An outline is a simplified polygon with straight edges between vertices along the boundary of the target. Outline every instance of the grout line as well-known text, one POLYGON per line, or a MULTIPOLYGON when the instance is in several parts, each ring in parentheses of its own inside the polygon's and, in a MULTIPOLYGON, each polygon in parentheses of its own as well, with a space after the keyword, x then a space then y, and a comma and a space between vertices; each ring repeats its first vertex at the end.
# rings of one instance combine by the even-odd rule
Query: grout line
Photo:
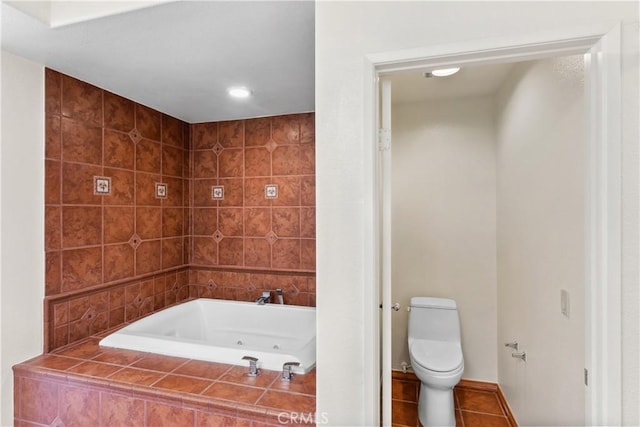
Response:
MULTIPOLYGON (((105 249, 104 244, 105 240, 104 236, 105 230, 105 223, 104 219, 105 213, 105 201, 104 197, 100 197, 101 207, 101 275, 101 282, 104 283, 105 281, 105 268, 106 264, 105 255, 105 249)), ((104 126, 101 129, 101 163, 102 171, 101 175, 105 177, 104 158, 105 160, 104 145, 104 126)), ((102 111, 102 125, 104 125, 104 90, 99 91, 101 95, 102 111)), ((115 191, 113 187, 114 183, 112 181, 107 195, 109 196, 113 195, 114 191, 115 191)))
POLYGON ((462 411, 459 409, 457 410, 460 416, 461 426, 458 427, 465 427, 465 424, 464 419, 462 415, 462 411))
POLYGON ((154 372, 161 373, 165 374, 163 375, 155 381, 147 386, 148 387, 152 388, 156 388, 155 385, 159 382, 166 378, 169 374, 169 373, 162 372, 158 371, 151 371, 154 372))

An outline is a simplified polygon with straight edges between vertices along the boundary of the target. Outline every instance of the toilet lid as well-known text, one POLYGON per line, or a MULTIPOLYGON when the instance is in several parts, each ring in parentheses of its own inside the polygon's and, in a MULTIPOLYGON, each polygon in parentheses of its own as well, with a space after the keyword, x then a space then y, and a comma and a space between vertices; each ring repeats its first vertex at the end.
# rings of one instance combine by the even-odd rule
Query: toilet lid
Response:
POLYGON ((461 348, 459 342, 453 342, 429 340, 415 340, 411 345, 409 350, 415 362, 424 368, 432 371, 441 372, 447 372, 454 371, 462 365, 463 359, 461 348))

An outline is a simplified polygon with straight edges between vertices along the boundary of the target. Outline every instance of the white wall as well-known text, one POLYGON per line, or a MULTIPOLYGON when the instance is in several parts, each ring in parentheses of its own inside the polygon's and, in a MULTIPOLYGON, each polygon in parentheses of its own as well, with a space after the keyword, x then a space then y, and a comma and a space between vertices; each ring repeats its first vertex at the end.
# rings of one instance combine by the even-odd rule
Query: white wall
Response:
POLYGON ((568 33, 595 27, 604 32, 621 21, 634 24, 623 27, 623 48, 625 56, 624 102, 622 106, 623 151, 632 155, 625 158, 623 214, 625 221, 623 293, 626 297, 623 306, 623 422, 628 425, 640 425, 638 390, 640 386, 640 369, 638 312, 640 308, 637 271, 638 255, 638 137, 637 2, 316 2, 316 90, 317 240, 317 336, 318 352, 317 407, 319 412, 326 412, 332 425, 352 425, 373 424, 377 418, 373 410, 378 391, 370 386, 376 382, 373 370, 369 369, 376 355, 374 347, 366 347, 365 333, 374 329, 374 319, 364 318, 367 290, 377 287, 373 262, 373 207, 374 184, 372 139, 365 140, 364 134, 373 134, 373 108, 369 105, 371 87, 364 84, 366 54, 483 40, 485 45, 517 42, 566 37, 568 33))
POLYGON ((495 141, 493 97, 485 96, 397 104, 393 106, 392 189, 392 301, 401 303, 403 309, 393 314, 393 369, 400 369, 402 361, 410 362, 407 344, 407 329, 408 313, 405 309, 413 296, 434 296, 454 299, 458 303, 465 367, 463 378, 497 382, 497 360, 496 206, 495 141))
POLYGON ((527 353, 527 364, 511 358, 511 350, 503 347, 498 349, 499 381, 520 425, 584 425, 584 382, 586 252, 585 241, 586 148, 583 56, 579 55, 517 64, 497 94, 497 155, 498 336, 501 343, 517 339, 521 350, 527 353), (570 318, 563 316, 560 309, 560 294, 562 288, 570 293, 570 318))
POLYGON ((7 426, 13 424, 13 377, 11 366, 43 352, 44 249, 44 67, 2 50, 1 67, 0 208, 0 376, 1 380, 0 397, 0 425, 7 426))

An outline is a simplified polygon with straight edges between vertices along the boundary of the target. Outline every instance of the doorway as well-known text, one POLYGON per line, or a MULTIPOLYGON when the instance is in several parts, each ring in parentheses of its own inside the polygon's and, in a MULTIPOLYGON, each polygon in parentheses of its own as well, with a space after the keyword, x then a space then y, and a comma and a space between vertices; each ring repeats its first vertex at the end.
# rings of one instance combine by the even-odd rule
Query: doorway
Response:
MULTIPOLYGON (((409 56, 405 53, 380 54, 369 57, 375 77, 383 78, 393 72, 433 68, 455 64, 464 66, 536 59, 568 54, 586 54, 586 98, 589 114, 585 131, 587 136, 586 161, 588 172, 584 178, 586 191, 585 200, 586 246, 585 291, 586 308, 584 366, 588 369, 590 382, 585 389, 586 424, 615 423, 620 417, 620 395, 612 390, 619 390, 620 379, 618 369, 620 357, 620 332, 615 319, 619 317, 619 310, 612 309, 618 298, 620 285, 618 275, 605 274, 620 266, 619 254, 615 249, 620 239, 620 226, 616 215, 611 215, 619 206, 620 167, 616 160, 620 142, 615 130, 615 111, 603 107, 603 100, 621 95, 614 90, 619 79, 619 60, 613 47, 618 34, 614 31, 607 34, 514 47, 501 46, 490 49, 473 49, 473 43, 442 56, 442 49, 427 49, 409 56)), ((371 298, 378 302, 378 294, 382 302, 381 337, 382 424, 390 424, 390 377, 391 365, 389 349, 392 341, 390 308, 394 302, 391 298, 391 260, 389 219, 384 216, 390 212, 389 171, 384 168, 390 164, 391 152, 384 141, 389 132, 382 130, 377 173, 380 191, 374 210, 380 212, 377 240, 380 286, 371 298)), ((383 108, 379 123, 385 124, 385 89, 380 91, 383 108)))
MULTIPOLYGON (((501 384, 513 411, 525 425, 584 425, 584 285, 585 263, 584 230, 585 160, 584 58, 582 54, 514 63, 504 63, 467 67, 450 76, 437 78, 417 71, 391 74, 392 96, 391 193, 392 301, 407 307, 412 296, 430 296, 453 299, 457 303, 465 365, 464 379, 501 384), (571 312, 560 314, 561 288, 570 296, 571 312), (517 352, 501 344, 518 340, 517 352), (511 356, 523 352, 529 357, 526 362, 511 356)), ((392 313, 392 369, 399 370, 410 361, 407 343, 407 310, 392 313)), ((484 409, 462 401, 458 417, 470 423, 483 411, 488 423, 503 412, 493 405, 484 409)), ((412 405, 395 401, 395 405, 406 410, 412 405)))

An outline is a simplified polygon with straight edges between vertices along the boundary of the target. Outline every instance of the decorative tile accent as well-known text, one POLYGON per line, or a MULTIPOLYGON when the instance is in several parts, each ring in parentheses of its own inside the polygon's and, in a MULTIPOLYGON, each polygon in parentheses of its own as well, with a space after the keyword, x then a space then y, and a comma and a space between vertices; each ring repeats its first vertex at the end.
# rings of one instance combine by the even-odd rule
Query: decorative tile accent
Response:
POLYGON ((210 289, 216 289, 217 287, 216 283, 212 280, 214 279, 210 279, 207 284, 210 289))
POLYGON ((156 198, 167 198, 168 188, 167 184, 163 183, 155 183, 156 194, 156 198))
POLYGON ((278 197, 278 185, 276 184, 269 184, 265 185, 265 198, 268 199, 277 199, 278 197))
POLYGON ((272 231, 270 231, 265 237, 269 244, 273 244, 278 240, 278 236, 272 231))
POLYGON ((218 243, 224 238, 224 235, 218 230, 216 230, 213 235, 213 239, 218 243))
POLYGON ((106 195, 110 194, 111 186, 111 178, 107 177, 98 176, 94 176, 94 195, 106 195))
POLYGON ((136 144, 142 139, 142 135, 140 133, 137 129, 138 128, 135 128, 129 132, 129 136, 133 142, 135 144, 136 144))
POLYGON ((133 234, 131 238, 129 239, 128 243, 133 249, 137 249, 137 248, 140 244, 142 240, 137 234, 133 234))
POLYGON ((220 143, 216 143, 216 144, 213 148, 213 150, 216 155, 220 155, 220 154, 224 149, 224 148, 220 143))
POLYGON ((212 186, 212 199, 217 200, 223 200, 224 198, 224 186, 212 186))
POLYGON ((266 149, 270 152, 273 152, 278 146, 279 145, 272 140, 271 140, 266 144, 265 145, 266 149))
POLYGON ((94 307, 90 307, 84 314, 81 318, 83 320, 91 320, 95 318, 97 313, 95 309, 92 308, 94 307))
POLYGON ((171 288, 172 293, 173 292, 177 292, 179 287, 177 282, 174 282, 174 283, 171 288))

